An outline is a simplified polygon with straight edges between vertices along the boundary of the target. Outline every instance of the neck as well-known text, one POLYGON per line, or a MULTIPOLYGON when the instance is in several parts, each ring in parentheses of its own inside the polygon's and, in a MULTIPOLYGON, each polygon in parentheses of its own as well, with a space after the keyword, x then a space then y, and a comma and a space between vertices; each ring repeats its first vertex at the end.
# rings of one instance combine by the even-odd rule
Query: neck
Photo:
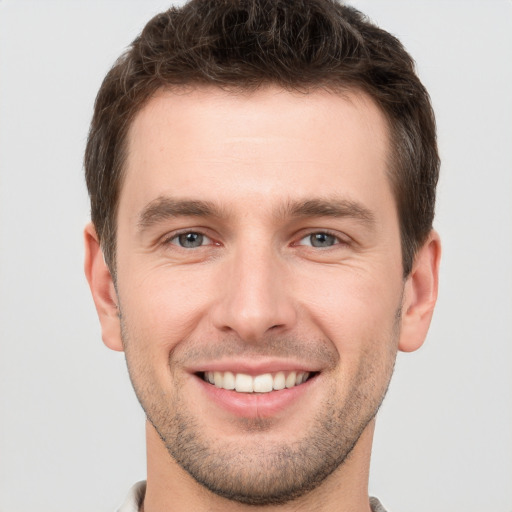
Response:
POLYGON ((192 510, 199 512, 256 512, 260 510, 267 512, 289 512, 306 510, 312 512, 370 512, 368 493, 369 467, 375 419, 366 428, 344 463, 315 489, 303 496, 286 504, 263 506, 246 505, 223 498, 209 491, 199 484, 173 460, 168 453, 164 444, 151 424, 146 423, 147 457, 147 486, 143 512, 163 512, 171 509, 175 512, 184 512, 192 510))

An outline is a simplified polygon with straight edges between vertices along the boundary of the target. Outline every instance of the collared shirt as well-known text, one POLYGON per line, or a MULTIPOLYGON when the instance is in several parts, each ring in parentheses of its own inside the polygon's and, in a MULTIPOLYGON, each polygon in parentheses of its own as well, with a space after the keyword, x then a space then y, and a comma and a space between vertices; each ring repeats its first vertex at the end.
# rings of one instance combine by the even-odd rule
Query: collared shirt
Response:
POLYGON ((123 503, 120 508, 117 509, 116 512, 139 512, 139 511, 144 499, 146 488, 146 481, 140 481, 133 485, 128 495, 123 503))
MULTIPOLYGON (((146 481, 140 481, 133 486, 130 491, 126 499, 119 509, 115 512, 139 512, 141 506, 144 499, 145 492, 146 488, 146 481)), ((386 512, 386 511, 377 498, 371 497, 370 500, 370 504, 372 512, 386 512)))

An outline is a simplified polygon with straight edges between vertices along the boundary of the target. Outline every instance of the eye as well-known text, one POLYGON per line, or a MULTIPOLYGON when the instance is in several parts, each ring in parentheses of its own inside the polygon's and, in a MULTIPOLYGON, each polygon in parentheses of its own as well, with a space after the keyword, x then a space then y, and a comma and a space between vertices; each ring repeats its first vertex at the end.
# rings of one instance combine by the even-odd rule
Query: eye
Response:
POLYGON ((169 243, 185 248, 190 249, 201 247, 201 246, 211 244, 212 242, 210 238, 200 233, 196 232, 186 232, 174 236, 174 237, 169 240, 169 243))
POLYGON ((340 243, 340 239, 334 235, 330 234, 326 232, 316 232, 310 234, 303 238, 299 241, 298 245, 302 245, 309 246, 317 248, 327 248, 331 247, 340 243))

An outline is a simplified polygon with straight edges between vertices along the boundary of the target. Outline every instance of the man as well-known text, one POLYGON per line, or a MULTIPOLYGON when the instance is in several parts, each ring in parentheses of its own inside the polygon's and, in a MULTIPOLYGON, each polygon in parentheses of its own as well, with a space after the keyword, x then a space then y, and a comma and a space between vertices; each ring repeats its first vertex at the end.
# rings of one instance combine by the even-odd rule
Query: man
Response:
POLYGON ((176 511, 264 510, 383 511, 378 501, 368 498, 368 474, 375 417, 390 381, 397 350, 413 351, 423 344, 436 302, 440 243, 432 225, 439 163, 433 114, 426 91, 415 74, 412 60, 394 37, 371 24, 357 10, 328 1, 196 1, 156 16, 107 75, 98 95, 85 156, 86 177, 91 199, 92 223, 85 228, 86 272, 108 348, 125 351, 131 381, 147 417, 147 482, 136 485, 121 510, 176 511))

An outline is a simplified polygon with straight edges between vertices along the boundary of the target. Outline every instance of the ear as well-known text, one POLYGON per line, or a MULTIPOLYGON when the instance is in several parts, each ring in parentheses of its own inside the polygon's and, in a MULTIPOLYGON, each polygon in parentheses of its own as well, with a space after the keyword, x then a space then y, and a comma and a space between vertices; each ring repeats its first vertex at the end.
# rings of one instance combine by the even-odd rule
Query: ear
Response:
POLYGON ((118 301, 116 292, 111 274, 105 262, 96 231, 92 223, 90 223, 84 228, 85 257, 84 268, 86 277, 89 284, 102 329, 102 338, 105 345, 113 350, 122 351, 123 347, 121 336, 121 330, 118 306, 118 301))
POLYGON ((441 248, 439 235, 433 229, 427 239, 415 256, 412 270, 405 283, 404 296, 402 308, 401 332, 399 342, 399 351, 410 352, 420 348, 426 337, 429 328, 438 294, 438 279, 441 248))

